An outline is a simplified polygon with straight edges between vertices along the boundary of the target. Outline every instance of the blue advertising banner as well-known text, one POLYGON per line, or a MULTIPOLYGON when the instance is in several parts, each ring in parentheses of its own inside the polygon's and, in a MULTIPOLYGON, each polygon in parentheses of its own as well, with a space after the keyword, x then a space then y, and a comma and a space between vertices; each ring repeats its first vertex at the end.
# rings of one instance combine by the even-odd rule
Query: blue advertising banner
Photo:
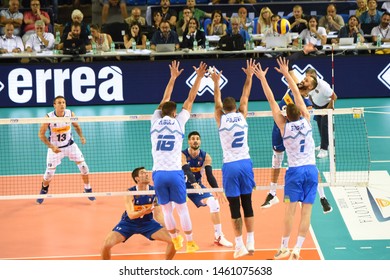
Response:
MULTIPOLYGON (((45 106, 52 106, 54 97, 60 95, 65 96, 69 105, 140 104, 155 104, 160 102, 170 75, 168 66, 171 61, 163 60, 157 61, 99 62, 92 63, 26 64, 1 64, 0 79, 0 107, 45 106)), ((390 56, 335 56, 334 63, 334 81, 335 91, 340 98, 385 97, 390 97, 390 56)), ((241 68, 246 66, 246 58, 234 59, 211 59, 205 58, 204 61, 210 66, 215 66, 217 70, 222 70, 222 77, 221 81, 222 97, 231 96, 239 100, 245 79, 245 75, 241 68)), ((303 76, 305 70, 310 67, 316 69, 320 77, 332 84, 332 65, 330 55, 321 57, 306 57, 293 66, 299 79, 303 76)), ((195 59, 181 60, 180 67, 185 70, 177 80, 172 97, 175 102, 183 102, 186 98, 195 77, 193 66, 198 66, 200 61, 195 59)), ((261 59, 256 60, 264 67, 270 67, 267 75, 269 83, 277 99, 283 95, 286 89, 286 84, 279 73, 272 69, 277 65, 275 59, 261 59)), ((196 102, 213 102, 213 85, 210 78, 205 77, 202 81, 196 102)), ((259 81, 254 77, 250 100, 265 100, 259 81)))

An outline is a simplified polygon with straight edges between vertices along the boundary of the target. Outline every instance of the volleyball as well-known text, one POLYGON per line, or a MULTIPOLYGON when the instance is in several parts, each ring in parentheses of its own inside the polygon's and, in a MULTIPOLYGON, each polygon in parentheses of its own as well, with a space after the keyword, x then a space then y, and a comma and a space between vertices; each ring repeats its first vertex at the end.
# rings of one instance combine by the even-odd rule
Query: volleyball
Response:
POLYGON ((289 21, 286 19, 280 19, 280 20, 276 22, 274 28, 276 32, 282 35, 287 33, 288 32, 289 32, 291 26, 290 25, 289 21))

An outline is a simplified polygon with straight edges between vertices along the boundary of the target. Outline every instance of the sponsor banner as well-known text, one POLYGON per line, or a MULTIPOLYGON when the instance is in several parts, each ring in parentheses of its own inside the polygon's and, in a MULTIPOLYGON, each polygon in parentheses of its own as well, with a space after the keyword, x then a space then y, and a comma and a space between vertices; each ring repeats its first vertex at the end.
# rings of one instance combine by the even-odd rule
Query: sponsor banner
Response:
POLYGON ((351 186, 330 188, 332 193, 349 232, 353 240, 390 240, 390 177, 386 171, 370 171, 370 187, 365 187, 351 186))
MULTIPOLYGON (((165 60, 159 61, 104 62, 84 63, 64 63, 36 65, 32 64, 2 64, 0 74, 0 107, 47 106, 52 106, 53 99, 59 95, 65 96, 69 105, 159 104, 170 75, 168 66, 171 61, 165 60)), ((335 90, 339 98, 382 97, 388 97, 390 93, 390 65, 384 56, 336 56, 335 61, 335 90)), ((246 59, 210 59, 204 58, 205 62, 223 73, 221 81, 222 97, 231 96, 239 100, 245 79, 245 74, 241 68, 246 66, 246 59)), ((194 59, 182 60, 180 67, 185 69, 176 81, 172 99, 177 102, 183 102, 186 98, 196 76, 193 67, 199 65, 200 60, 194 59)), ((332 76, 331 61, 329 56, 322 57, 306 57, 293 66, 298 78, 302 78, 306 69, 315 67, 320 77, 332 84, 332 76)), ((286 81, 273 69, 277 65, 275 59, 258 59, 263 68, 269 67, 267 77, 276 99, 280 99, 286 91, 286 81)), ((206 75, 202 81, 196 102, 213 102, 213 87, 211 79, 206 75)), ((250 100, 266 100, 259 81, 254 76, 250 100)))

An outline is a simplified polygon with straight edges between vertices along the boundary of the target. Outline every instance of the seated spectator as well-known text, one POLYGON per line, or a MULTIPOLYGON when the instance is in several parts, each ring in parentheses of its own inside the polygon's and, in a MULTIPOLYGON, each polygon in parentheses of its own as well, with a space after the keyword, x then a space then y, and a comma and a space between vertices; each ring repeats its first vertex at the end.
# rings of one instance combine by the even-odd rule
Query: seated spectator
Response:
POLYGON ((257 33, 260 34, 266 34, 269 32, 273 32, 273 24, 271 20, 273 14, 270 8, 268 7, 263 7, 260 12, 257 25, 257 33))
POLYGON ((81 28, 81 37, 85 38, 91 35, 90 27, 89 24, 88 24, 83 21, 84 17, 83 13, 78 9, 76 9, 72 11, 71 17, 71 21, 66 23, 64 27, 61 40, 62 42, 65 41, 68 35, 68 34, 71 30, 72 23, 75 22, 79 23, 79 24, 81 28))
POLYGON ((160 25, 162 21, 162 16, 161 11, 158 10, 153 12, 152 23, 152 24, 149 29, 151 30, 148 33, 148 38, 151 39, 154 33, 159 30, 160 25))
POLYGON ((241 36, 243 39, 244 45, 244 49, 245 47, 245 42, 250 40, 250 37, 247 31, 243 28, 241 26, 242 23, 240 17, 236 16, 232 16, 234 17, 231 17, 230 22, 232 29, 231 27, 231 32, 228 33, 231 35, 241 35, 241 36))
POLYGON ((131 16, 125 19, 125 22, 130 25, 133 23, 131 22, 138 22, 140 26, 145 26, 146 24, 146 20, 145 18, 141 16, 141 9, 137 7, 134 7, 131 11, 131 16))
POLYGON ((295 5, 293 8, 293 16, 292 16, 289 18, 288 19, 291 25, 290 33, 291 32, 301 33, 304 29, 308 28, 307 27, 308 21, 308 15, 307 17, 304 13, 303 15, 303 10, 301 6, 299 5, 295 5))
MULTIPOLYGON (((252 22, 252 20, 248 18, 248 13, 247 9, 243 6, 238 9, 238 16, 240 20, 240 28, 245 30, 248 31, 248 28, 252 22)), ((254 26, 251 27, 254 28, 254 26)), ((252 30, 253 32, 253 29, 252 30)))
POLYGON ((110 51, 111 45, 113 41, 110 35, 109 34, 101 33, 101 31, 100 27, 96 24, 92 24, 90 27, 91 31, 91 46, 93 42, 94 43, 96 44, 96 50, 99 52, 106 52, 110 51))
POLYGON ((5 34, 1 36, 0 45, 0 53, 4 54, 5 53, 19 53, 24 51, 24 46, 22 40, 20 36, 14 35, 14 27, 12 23, 7 23, 4 28, 5 30, 5 34))
MULTIPOLYGON (((55 40, 53 33, 45 32, 45 24, 43 20, 37 20, 34 25, 35 25, 35 30, 33 34, 31 34, 25 44, 25 52, 33 52, 40 53, 44 51, 49 51, 53 49, 55 40)), ((31 62, 53 62, 53 60, 47 57, 36 57, 29 60, 31 62)))
POLYGON ((24 24, 24 34, 22 38, 23 42, 27 42, 28 39, 30 35, 35 33, 35 22, 39 20, 43 21, 45 29, 44 32, 48 32, 48 26, 50 23, 50 18, 47 12, 43 11, 40 10, 40 1, 38 0, 31 0, 30 2, 30 6, 31 10, 24 12, 23 18, 24 24))
POLYGON ((128 18, 127 8, 126 4, 126 0, 103 0, 102 17, 102 24, 117 22, 124 22, 126 18, 128 18), (121 16, 121 18, 118 17, 119 13, 121 16))
POLYGON ((193 49, 193 45, 195 39, 197 42, 198 47, 200 47, 204 48, 205 46, 205 33, 199 29, 199 21, 195 18, 191 18, 189 21, 188 25, 188 29, 184 32, 183 37, 183 39, 181 44, 181 48, 184 48, 193 49))
POLYGON ((168 21, 171 29, 175 29, 176 27, 177 18, 177 14, 176 10, 170 7, 170 0, 161 0, 160 5, 160 11, 162 16, 162 20, 164 21, 168 21))
POLYGON ((141 27, 139 23, 138 22, 134 22, 129 26, 128 33, 123 36, 124 44, 125 48, 128 49, 132 49, 132 45, 133 41, 135 41, 137 50, 138 49, 145 49, 146 47, 146 42, 147 38, 146 35, 142 34, 141 31, 141 27))
POLYGON ((363 13, 367 11, 368 11, 367 0, 356 0, 357 8, 355 11, 355 16, 357 16, 359 18, 361 15, 363 13))
POLYGON ((381 21, 381 17, 383 13, 383 12, 377 10, 377 1, 375 0, 368 0, 368 11, 365 12, 361 14, 361 15, 359 18, 361 24, 370 24, 379 25, 381 21))
POLYGON ((178 34, 178 36, 183 36, 184 32, 185 34, 188 28, 188 24, 190 19, 194 17, 193 16, 191 9, 188 7, 184 7, 182 13, 184 16, 180 19, 177 22, 176 27, 176 31, 178 34))
POLYGON ((341 15, 336 14, 336 8, 334 4, 329 4, 327 8, 327 14, 319 19, 319 26, 325 28, 327 33, 331 31, 339 31, 341 27, 345 24, 343 19, 341 15))
MULTIPOLYGON (((196 18, 199 23, 199 24, 206 18, 211 18, 211 14, 197 8, 196 7, 196 0, 187 0, 186 2, 186 6, 190 9, 192 13, 194 18, 196 18)), ((180 11, 179 14, 179 20, 183 18, 183 11, 180 11)))
POLYGON ((293 45, 297 46, 298 44, 298 38, 301 38, 305 45, 306 44, 313 44, 318 49, 322 49, 322 46, 326 44, 327 39, 327 35, 326 31, 324 27, 319 26, 317 17, 312 15, 309 19, 308 28, 304 30, 299 34, 297 39, 294 40, 293 45))
POLYGON ((227 27, 225 23, 224 24, 222 19, 223 17, 221 10, 214 10, 212 14, 211 23, 207 25, 207 35, 212 35, 225 36, 227 33, 227 27))
MULTIPOLYGON (((81 25, 77 22, 73 22, 71 26, 71 31, 68 33, 67 37, 63 42, 63 52, 66 54, 80 54, 85 53, 90 50, 92 49, 91 43, 89 38, 87 37, 82 37, 81 32, 81 25)), ((61 62, 72 61, 77 61, 84 62, 85 60, 84 58, 77 55, 73 56, 75 57, 70 58, 66 57, 67 58, 62 58, 61 62)))
POLYGON ((159 30, 154 33, 150 43, 151 43, 151 48, 152 50, 156 50, 156 45, 159 44, 175 44, 175 48, 176 50, 180 48, 180 45, 177 33, 173 30, 171 30, 169 21, 163 20, 160 24, 159 30))
POLYGON ((0 35, 6 34, 5 27, 8 23, 9 23, 13 24, 14 28, 14 35, 21 35, 21 26, 23 22, 23 15, 19 10, 19 1, 17 0, 10 0, 9 3, 9 8, 4 10, 1 10, 0 15, 0 35))
POLYGON ((338 44, 339 40, 339 38, 344 38, 353 37, 354 39, 354 43, 357 43, 357 39, 359 38, 361 43, 365 42, 364 41, 364 34, 361 28, 359 28, 359 20, 355 15, 351 15, 348 20, 348 24, 344 25, 340 30, 338 34, 338 38, 332 39, 331 42, 334 43, 338 44))
MULTIPOLYGON (((381 22, 378 26, 373 28, 371 32, 373 42, 376 42, 379 36, 381 37, 381 41, 386 43, 390 42, 390 24, 389 26, 390 20, 390 13, 386 12, 384 12, 381 18, 381 22)), ((381 50, 376 50, 375 54, 390 54, 390 49, 379 49, 381 50)))

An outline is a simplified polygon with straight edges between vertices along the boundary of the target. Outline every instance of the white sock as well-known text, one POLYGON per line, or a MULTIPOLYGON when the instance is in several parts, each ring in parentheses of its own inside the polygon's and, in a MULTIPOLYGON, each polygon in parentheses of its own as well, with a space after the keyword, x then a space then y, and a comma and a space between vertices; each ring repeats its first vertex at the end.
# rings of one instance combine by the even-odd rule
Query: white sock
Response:
POLYGON ((326 197, 324 192, 324 188, 322 187, 318 187, 318 191, 320 198, 325 198, 326 197))
POLYGON ((84 189, 89 189, 87 190, 91 189, 91 188, 90 184, 84 184, 84 189))
POLYGON ((192 233, 190 234, 185 234, 187 242, 192 241, 193 241, 193 238, 192 233))
POLYGON ((222 231, 221 227, 222 229, 222 225, 220 224, 214 224, 214 229, 215 237, 217 238, 223 235, 222 231))
POLYGON ((250 243, 254 242, 254 232, 247 232, 247 243, 250 243))
POLYGON ((291 237, 287 236, 289 237, 282 237, 281 247, 284 248, 288 248, 289 238, 291 237))
POLYGON ((244 245, 243 242, 242 234, 241 236, 235 237, 235 243, 236 243, 235 247, 238 248, 240 248, 244 245))
POLYGON ((270 192, 268 192, 274 196, 276 196, 277 183, 271 182, 270 187, 270 192))
POLYGON ((296 242, 295 248, 296 248, 300 249, 302 246, 305 239, 305 237, 299 236, 297 238, 297 244, 296 242))

